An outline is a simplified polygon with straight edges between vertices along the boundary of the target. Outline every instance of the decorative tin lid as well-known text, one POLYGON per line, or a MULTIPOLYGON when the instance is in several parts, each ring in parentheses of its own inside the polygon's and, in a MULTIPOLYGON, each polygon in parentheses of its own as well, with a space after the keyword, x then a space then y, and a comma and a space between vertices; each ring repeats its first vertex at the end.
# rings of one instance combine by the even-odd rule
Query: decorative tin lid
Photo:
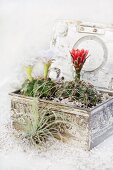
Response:
POLYGON ((89 57, 84 65, 82 73, 82 78, 90 82, 97 87, 113 90, 113 27, 111 26, 101 24, 85 22, 65 20, 58 20, 55 24, 52 40, 51 45, 52 49, 54 47, 60 51, 61 55, 57 57, 57 59, 55 65, 59 66, 61 70, 63 76, 67 79, 72 79, 73 77, 73 72, 71 64, 71 58, 69 52, 73 47, 76 48, 82 49, 83 48, 89 50, 90 57, 89 57))

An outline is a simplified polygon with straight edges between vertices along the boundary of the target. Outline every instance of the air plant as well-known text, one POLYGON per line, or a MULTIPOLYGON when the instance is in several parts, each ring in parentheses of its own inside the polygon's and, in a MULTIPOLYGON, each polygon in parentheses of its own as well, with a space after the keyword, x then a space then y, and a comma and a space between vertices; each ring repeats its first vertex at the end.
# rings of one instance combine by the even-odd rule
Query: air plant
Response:
POLYGON ((76 75, 75 80, 80 80, 80 73, 86 60, 88 57, 88 50, 80 49, 82 50, 76 49, 73 48, 70 52, 72 58, 72 62, 75 69, 76 75))
POLYGON ((38 106, 37 101, 33 101, 33 103, 30 113, 31 111, 30 115, 25 118, 26 123, 25 124, 24 128, 25 136, 33 142, 33 143, 43 145, 49 138, 50 137, 55 138, 60 140, 65 141, 67 137, 69 137, 70 133, 69 135, 68 129, 70 126, 69 120, 66 120, 63 115, 59 114, 54 111, 50 110, 52 109, 48 107, 44 108, 39 108, 39 104, 38 106))

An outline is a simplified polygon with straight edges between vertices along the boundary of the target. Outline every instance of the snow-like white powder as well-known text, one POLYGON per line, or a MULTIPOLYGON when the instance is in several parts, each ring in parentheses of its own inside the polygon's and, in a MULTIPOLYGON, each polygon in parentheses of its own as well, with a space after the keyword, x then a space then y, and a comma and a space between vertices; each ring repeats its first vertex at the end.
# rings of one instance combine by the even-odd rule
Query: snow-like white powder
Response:
POLYGON ((70 141, 68 143, 64 143, 57 141, 56 141, 50 146, 49 144, 47 148, 46 148, 42 150, 42 151, 34 147, 30 146, 28 142, 20 140, 18 140, 13 136, 12 129, 10 125, 11 121, 10 104, 10 99, 8 95, 8 93, 12 90, 9 85, 4 85, 0 92, 0 170, 113 170, 113 136, 110 137, 102 143, 92 150, 90 152, 82 150, 77 144, 70 141))

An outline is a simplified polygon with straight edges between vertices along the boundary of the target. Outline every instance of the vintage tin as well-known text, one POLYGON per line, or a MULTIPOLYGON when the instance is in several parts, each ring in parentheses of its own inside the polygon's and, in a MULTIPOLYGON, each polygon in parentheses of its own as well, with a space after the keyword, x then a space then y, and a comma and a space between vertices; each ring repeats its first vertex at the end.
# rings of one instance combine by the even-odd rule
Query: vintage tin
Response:
MULTIPOLYGON (((89 58, 84 66, 82 73, 82 79, 90 82, 95 85, 98 90, 102 91, 111 95, 110 99, 90 109, 83 109, 57 103, 50 101, 44 100, 40 100, 39 103, 40 107, 45 107, 49 106, 50 107, 57 112, 59 112, 64 115, 71 120, 73 125, 72 130, 73 136, 74 134, 74 139, 78 141, 84 149, 90 150, 91 149, 100 143, 104 140, 109 136, 113 134, 113 96, 112 98, 113 90, 113 56, 112 58, 113 52, 113 30, 112 26, 107 26, 103 24, 90 23, 86 22, 67 20, 61 20, 56 22, 54 29, 51 43, 51 47, 56 49, 60 51, 60 55, 56 57, 56 61, 53 65, 53 67, 58 66, 61 70, 61 76, 64 76, 67 81, 73 79, 73 72, 71 64, 71 60, 69 54, 69 52, 73 47, 78 48, 84 48, 88 49, 91 56, 89 58)), ((13 124, 16 129, 21 130, 22 125, 21 125, 19 120, 25 116, 25 114, 29 115, 29 108, 33 100, 33 97, 26 97, 21 95, 16 92, 10 94, 11 96, 11 104, 12 116, 13 124)))

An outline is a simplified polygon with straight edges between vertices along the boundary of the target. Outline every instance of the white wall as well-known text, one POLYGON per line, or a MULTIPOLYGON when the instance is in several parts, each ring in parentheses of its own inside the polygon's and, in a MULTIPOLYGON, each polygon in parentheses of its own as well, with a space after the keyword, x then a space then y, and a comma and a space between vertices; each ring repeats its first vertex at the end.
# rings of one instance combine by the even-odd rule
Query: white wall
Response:
POLYGON ((48 48, 51 37, 52 29, 53 24, 56 19, 68 19, 83 20, 97 22, 102 22, 106 23, 111 24, 113 23, 113 0, 0 0, 0 79, 7 76, 9 72, 13 72, 14 64, 22 58, 31 56, 33 55, 37 55, 38 50, 44 48, 48 48))

